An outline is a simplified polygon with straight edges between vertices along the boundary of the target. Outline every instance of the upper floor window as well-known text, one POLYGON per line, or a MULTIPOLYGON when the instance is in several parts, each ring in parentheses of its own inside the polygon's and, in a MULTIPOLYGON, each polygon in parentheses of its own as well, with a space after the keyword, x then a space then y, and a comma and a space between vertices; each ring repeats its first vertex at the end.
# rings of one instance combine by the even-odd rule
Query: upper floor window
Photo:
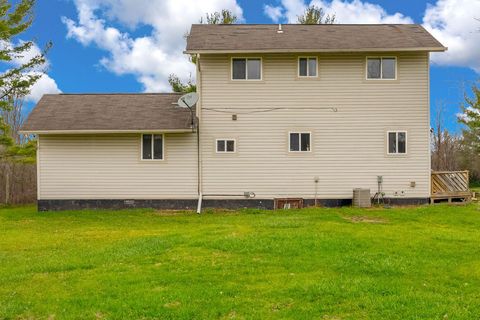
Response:
POLYGON ((396 57, 373 57, 371 58, 367 58, 367 79, 385 79, 392 80, 396 79, 396 57))
POLYGON ((232 80, 261 80, 262 76, 262 60, 259 58, 232 58, 232 80))
POLYGON ((217 153, 231 153, 235 152, 235 140, 233 139, 217 139, 216 142, 216 149, 217 153))
POLYGON ((407 133, 404 131, 389 131, 388 134, 388 154, 406 154, 407 144, 407 133))
POLYGON ((311 134, 307 132, 290 132, 289 137, 289 151, 292 152, 306 152, 311 151, 311 134))
POLYGON ((142 160, 163 160, 163 152, 164 154, 163 145, 163 134, 142 134, 142 160))
POLYGON ((298 63, 298 76, 301 77, 316 77, 317 75, 317 58, 315 57, 300 57, 298 63))

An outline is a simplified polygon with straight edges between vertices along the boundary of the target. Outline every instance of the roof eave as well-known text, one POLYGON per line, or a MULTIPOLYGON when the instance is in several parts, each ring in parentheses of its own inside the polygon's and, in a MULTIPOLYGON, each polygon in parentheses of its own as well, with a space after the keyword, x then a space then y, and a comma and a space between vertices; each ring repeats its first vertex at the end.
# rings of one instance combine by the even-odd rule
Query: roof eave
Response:
POLYGON ((34 134, 50 135, 69 134, 98 134, 121 133, 154 133, 152 134, 159 133, 190 133, 194 132, 192 128, 183 128, 181 129, 159 129, 151 130, 147 129, 125 130, 120 129, 116 130, 87 129, 85 130, 20 130, 19 133, 27 135, 34 134))
POLYGON ((410 48, 373 48, 351 49, 263 49, 255 50, 257 49, 243 50, 202 50, 190 49, 183 52, 185 54, 219 54, 242 53, 242 54, 249 53, 299 53, 306 52, 313 53, 311 52, 328 53, 345 53, 368 52, 413 52, 417 51, 428 52, 443 52, 449 49, 446 47, 414 47, 410 48))

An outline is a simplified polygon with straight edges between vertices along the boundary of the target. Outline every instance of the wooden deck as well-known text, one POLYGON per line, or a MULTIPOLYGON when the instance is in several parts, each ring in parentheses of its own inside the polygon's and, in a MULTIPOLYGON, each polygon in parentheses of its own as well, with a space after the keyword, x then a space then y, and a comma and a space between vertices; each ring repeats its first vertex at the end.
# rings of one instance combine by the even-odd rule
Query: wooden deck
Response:
POLYGON ((469 202, 472 198, 472 193, 469 189, 469 171, 433 171, 431 177, 431 203, 435 203, 437 201, 446 200, 450 203, 454 201, 461 202, 469 202))

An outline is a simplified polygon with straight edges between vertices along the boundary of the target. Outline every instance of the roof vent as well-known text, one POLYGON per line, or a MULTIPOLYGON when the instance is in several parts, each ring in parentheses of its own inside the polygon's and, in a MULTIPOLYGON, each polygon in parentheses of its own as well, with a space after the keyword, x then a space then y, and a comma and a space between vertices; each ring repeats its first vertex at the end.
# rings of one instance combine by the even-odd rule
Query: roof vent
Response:
POLYGON ((278 27, 277 33, 281 34, 282 32, 283 34, 282 26, 283 25, 279 24, 278 27))

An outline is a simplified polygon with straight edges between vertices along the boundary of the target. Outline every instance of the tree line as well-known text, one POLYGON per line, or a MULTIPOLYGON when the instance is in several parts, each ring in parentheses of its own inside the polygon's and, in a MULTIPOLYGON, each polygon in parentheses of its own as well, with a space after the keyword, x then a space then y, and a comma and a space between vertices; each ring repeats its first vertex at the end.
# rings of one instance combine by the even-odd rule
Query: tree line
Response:
POLYGON ((463 170, 469 170, 471 182, 480 183, 480 87, 478 83, 471 86, 471 92, 465 93, 464 101, 461 105, 461 112, 457 117, 459 123, 463 125, 461 133, 451 133, 445 126, 444 119, 445 105, 438 102, 434 116, 434 125, 431 138, 432 152, 431 158, 432 166, 432 170, 442 171, 463 170))

